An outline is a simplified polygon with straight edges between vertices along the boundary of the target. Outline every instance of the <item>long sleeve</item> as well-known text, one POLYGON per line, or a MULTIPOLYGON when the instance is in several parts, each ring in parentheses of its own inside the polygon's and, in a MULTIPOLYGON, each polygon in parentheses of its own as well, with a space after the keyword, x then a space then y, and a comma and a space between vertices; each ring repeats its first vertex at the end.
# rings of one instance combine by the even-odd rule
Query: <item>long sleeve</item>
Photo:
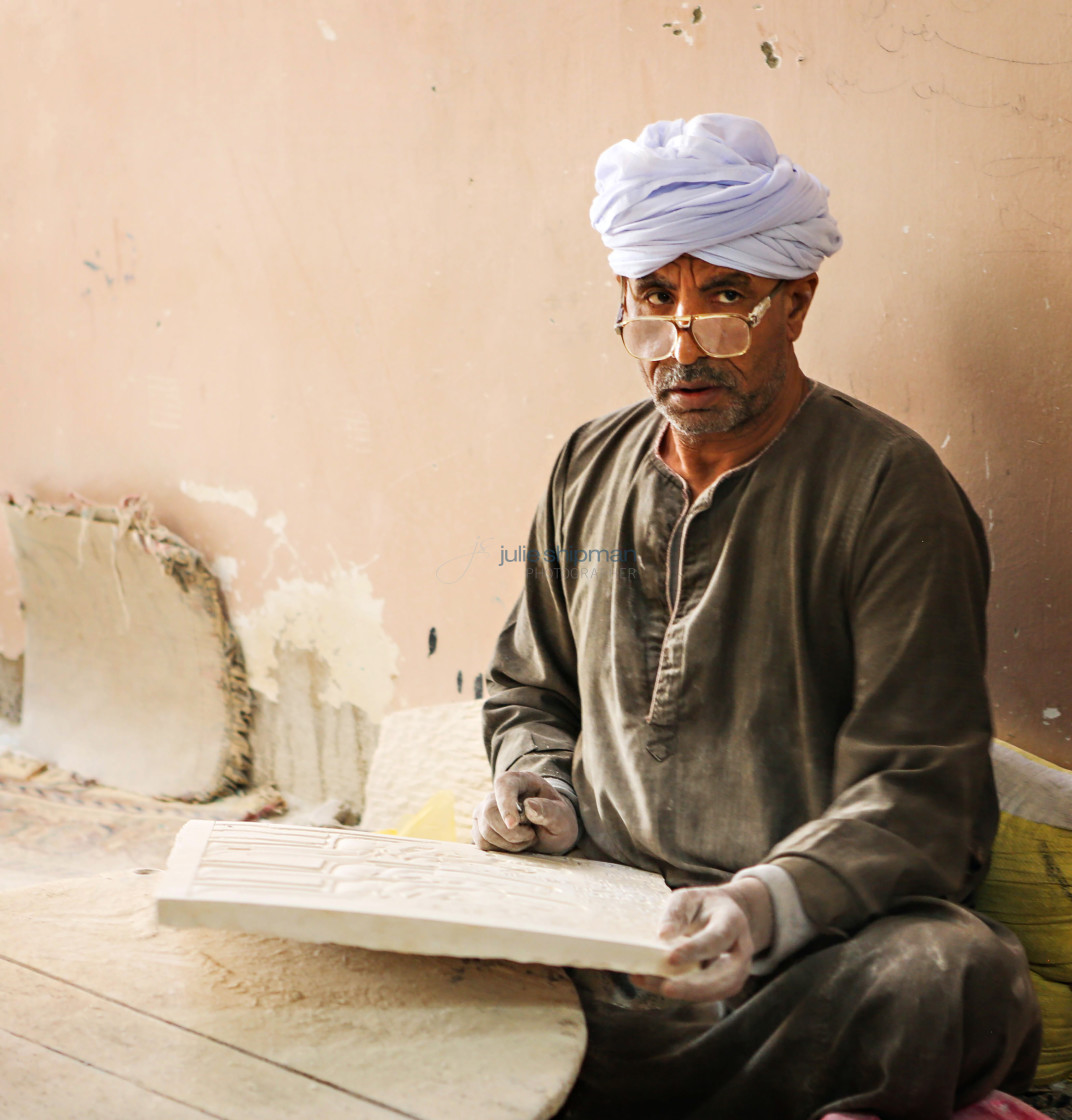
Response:
POLYGON ((485 745, 495 775, 514 769, 524 769, 567 783, 572 792, 571 758, 581 725, 581 709, 577 678, 577 654, 568 616, 561 570, 558 560, 559 546, 556 524, 561 508, 561 499, 572 441, 562 449, 530 530, 524 588, 499 638, 488 673, 488 696, 484 708, 485 745))
POLYGON ((981 527, 967 500, 932 452, 919 442, 903 441, 893 448, 852 546, 845 596, 855 664, 852 707, 835 741, 832 802, 820 818, 800 827, 776 845, 768 859, 793 875, 808 917, 818 926, 848 932, 912 894, 962 900, 983 875, 998 817, 989 752, 991 728, 985 681, 985 607, 989 561, 981 527))

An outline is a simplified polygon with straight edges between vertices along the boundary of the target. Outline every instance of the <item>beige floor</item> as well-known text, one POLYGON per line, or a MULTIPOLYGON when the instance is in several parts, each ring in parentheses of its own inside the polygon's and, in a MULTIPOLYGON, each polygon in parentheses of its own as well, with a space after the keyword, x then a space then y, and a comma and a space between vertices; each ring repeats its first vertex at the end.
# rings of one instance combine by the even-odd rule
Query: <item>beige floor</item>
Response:
POLYGON ((0 1113, 24 1120, 190 1120, 208 1115, 223 1120, 269 1120, 313 1116, 320 1120, 470 1120, 541 1120, 555 1113, 574 1079, 584 1051, 585 1028, 575 991, 562 970, 501 962, 419 957, 259 937, 224 931, 157 927, 152 902, 154 871, 126 871, 40 884, 0 893, 0 1084, 5 1085, 0 1113))

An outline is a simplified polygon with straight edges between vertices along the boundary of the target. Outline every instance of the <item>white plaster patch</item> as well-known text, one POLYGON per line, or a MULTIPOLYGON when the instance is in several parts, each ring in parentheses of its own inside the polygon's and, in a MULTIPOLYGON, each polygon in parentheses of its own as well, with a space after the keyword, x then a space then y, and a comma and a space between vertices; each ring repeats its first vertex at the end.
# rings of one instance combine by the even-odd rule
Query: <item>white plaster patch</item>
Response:
POLYGON ((951 433, 947 433, 943 441, 940 446, 941 449, 945 449, 949 444, 951 440, 951 433))
POLYGON ((325 19, 318 19, 317 24, 325 40, 332 42, 337 41, 337 34, 327 22, 325 19))
POLYGON ((397 673, 398 648, 382 627, 383 600, 375 598, 369 577, 355 565, 336 569, 329 582, 319 583, 302 579, 279 580, 277 588, 267 594, 262 606, 233 620, 242 643, 251 686, 272 701, 279 700, 278 649, 287 646, 315 653, 326 665, 331 678, 317 699, 338 708, 344 701, 361 709, 375 722, 380 721, 391 698, 397 673))
POLYGON ((258 506, 257 500, 249 490, 235 490, 193 482, 188 480, 181 480, 180 489, 183 494, 198 502, 222 504, 237 508, 251 517, 256 517, 258 506))
POLYGON ((1042 714, 1044 720, 1051 721, 1060 718, 1061 714, 1062 714, 1059 708, 1053 707, 1047 707, 1042 714))
POLYGON ((224 591, 230 591, 238 574, 239 562, 236 558, 227 556, 218 556, 209 564, 209 568, 216 577, 224 591))

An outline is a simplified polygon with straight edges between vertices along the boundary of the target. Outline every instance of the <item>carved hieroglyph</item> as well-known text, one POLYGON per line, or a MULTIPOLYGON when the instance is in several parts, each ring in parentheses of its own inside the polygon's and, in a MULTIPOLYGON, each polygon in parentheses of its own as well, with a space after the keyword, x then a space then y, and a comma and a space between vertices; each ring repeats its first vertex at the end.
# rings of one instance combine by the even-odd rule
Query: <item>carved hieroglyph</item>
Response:
POLYGON ((343 830, 249 823, 191 821, 181 830, 156 896, 160 922, 180 926, 205 926, 406 953, 504 959, 663 975, 673 973, 666 963, 667 945, 657 937, 657 924, 670 891, 659 876, 616 864, 567 857, 483 852, 472 846, 343 830))

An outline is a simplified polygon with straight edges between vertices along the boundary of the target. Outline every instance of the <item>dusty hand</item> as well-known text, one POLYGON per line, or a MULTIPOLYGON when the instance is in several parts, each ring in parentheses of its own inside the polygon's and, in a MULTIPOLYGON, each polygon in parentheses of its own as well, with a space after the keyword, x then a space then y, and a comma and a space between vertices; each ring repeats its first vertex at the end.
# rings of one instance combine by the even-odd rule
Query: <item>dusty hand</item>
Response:
POLYGON ((549 854, 564 854, 576 844, 579 833, 577 815, 571 802, 549 783, 535 773, 526 771, 510 771, 495 779, 493 790, 473 812, 473 840, 477 847, 486 850, 496 849, 513 852, 528 850, 549 854))
POLYGON ((639 976, 631 977, 638 987, 671 998, 700 1002, 726 999, 740 992, 748 978, 753 955, 769 945, 772 929, 772 908, 769 892, 761 880, 746 878, 726 886, 678 889, 673 892, 665 910, 659 932, 663 939, 677 942, 667 957, 674 967, 700 966, 695 971, 670 979, 639 976))

